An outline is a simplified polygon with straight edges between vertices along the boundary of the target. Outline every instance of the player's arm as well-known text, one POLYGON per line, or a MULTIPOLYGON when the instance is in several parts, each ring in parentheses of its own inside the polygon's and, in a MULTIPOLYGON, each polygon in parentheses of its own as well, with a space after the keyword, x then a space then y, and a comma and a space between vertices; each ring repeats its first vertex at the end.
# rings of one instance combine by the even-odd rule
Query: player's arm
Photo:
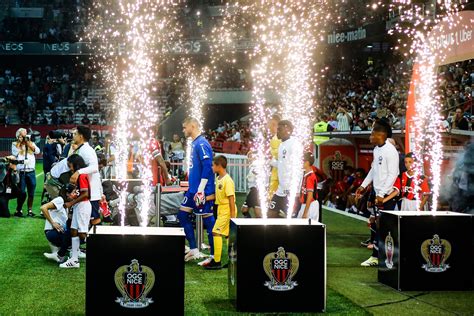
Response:
POLYGON ((53 221, 50 214, 49 210, 53 210, 57 208, 53 202, 49 202, 45 204, 43 204, 40 208, 40 209, 42 212, 42 213, 46 219, 52 226, 55 229, 59 232, 64 232, 64 231, 63 227, 59 224, 53 221))
POLYGON ((359 188, 357 188, 356 193, 356 198, 360 198, 360 195, 362 195, 369 184, 371 184, 373 180, 373 168, 371 168, 369 172, 365 178, 363 182, 359 188))
POLYGON ((163 169, 166 185, 171 185, 172 183, 170 180, 169 174, 165 161, 161 155, 161 154, 156 158, 155 158, 159 165, 161 169, 162 171, 163 169))
POLYGON ((198 189, 198 193, 203 193, 208 182, 210 181, 214 181, 214 174, 212 170, 212 152, 210 148, 206 148, 207 146, 200 145, 201 148, 197 149, 200 160, 202 165, 201 178, 200 185, 199 183, 198 189))
POLYGON ((428 193, 430 192, 426 179, 423 179, 423 181, 421 185, 421 189, 422 197, 419 210, 422 211, 424 210, 424 207, 427 202, 429 197, 428 193))
POLYGON ((383 199, 383 203, 385 203, 389 201, 399 195, 399 193, 398 189, 394 188, 394 190, 387 196, 383 199))
POLYGON ((308 190, 307 193, 311 192, 311 194, 307 194, 307 197, 305 203, 305 207, 302 218, 308 218, 308 214, 311 203, 314 201, 313 192, 308 190))
POLYGON ((230 216, 231 218, 235 218, 236 216, 236 210, 235 201, 235 197, 233 194, 232 196, 228 196, 229 201, 230 205, 230 216))
POLYGON ((78 203, 89 198, 89 183, 86 175, 83 175, 79 180, 79 189, 80 193, 78 197, 69 202, 65 203, 65 208, 69 208, 78 203))
POLYGON ((84 189, 80 191, 80 195, 75 199, 72 200, 72 201, 65 203, 65 208, 69 208, 76 204, 80 203, 80 202, 89 198, 89 196, 88 189, 84 189))

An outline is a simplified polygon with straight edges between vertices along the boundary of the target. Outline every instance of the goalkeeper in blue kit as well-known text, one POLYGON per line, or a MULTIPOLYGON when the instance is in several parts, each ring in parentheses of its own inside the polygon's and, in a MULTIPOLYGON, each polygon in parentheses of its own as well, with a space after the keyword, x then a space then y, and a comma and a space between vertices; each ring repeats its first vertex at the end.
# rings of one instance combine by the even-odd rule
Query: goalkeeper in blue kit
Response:
POLYGON ((183 131, 186 138, 192 138, 192 144, 190 164, 188 168, 189 188, 184 197, 178 214, 178 218, 185 232, 186 238, 189 244, 190 250, 185 256, 185 261, 202 258, 197 248, 193 226, 190 217, 192 211, 198 216, 202 216, 203 220, 203 224, 207 232, 212 256, 214 251, 212 230, 214 226, 215 222, 213 211, 215 196, 215 187, 214 174, 212 168, 213 153, 211 145, 201 134, 199 123, 195 118, 186 118, 183 123, 183 131))

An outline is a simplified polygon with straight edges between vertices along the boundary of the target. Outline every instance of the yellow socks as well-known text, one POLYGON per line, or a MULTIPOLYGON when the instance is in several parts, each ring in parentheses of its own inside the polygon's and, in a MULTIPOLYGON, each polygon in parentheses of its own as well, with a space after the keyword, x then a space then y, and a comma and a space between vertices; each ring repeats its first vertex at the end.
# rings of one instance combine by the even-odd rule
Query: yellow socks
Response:
POLYGON ((214 261, 216 262, 220 262, 221 260, 222 254, 223 240, 222 236, 218 235, 214 235, 213 237, 214 241, 214 261))

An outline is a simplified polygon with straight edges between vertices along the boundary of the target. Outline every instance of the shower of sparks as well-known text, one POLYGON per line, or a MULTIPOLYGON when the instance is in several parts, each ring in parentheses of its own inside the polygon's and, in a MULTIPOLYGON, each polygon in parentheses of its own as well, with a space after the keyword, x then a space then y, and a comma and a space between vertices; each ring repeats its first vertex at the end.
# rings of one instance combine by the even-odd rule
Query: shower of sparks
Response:
MULTIPOLYGON (((185 85, 184 92, 180 95, 181 103, 187 105, 188 113, 189 116, 195 118, 199 123, 199 129, 203 131, 205 121, 203 113, 203 107, 207 98, 207 93, 209 86, 209 67, 204 67, 200 70, 188 60, 184 59, 181 63, 182 72, 181 77, 184 77, 185 85)), ((186 145, 186 168, 188 168, 191 162, 192 139, 188 137, 186 145)))
POLYGON ((133 138, 137 139, 139 160, 138 165, 139 177, 142 181, 143 193, 139 202, 140 207, 140 226, 148 226, 148 216, 152 202, 152 181, 153 177, 151 165, 152 155, 150 148, 150 143, 154 136, 154 129, 158 122, 158 105, 155 97, 156 91, 155 87, 159 76, 157 60, 165 60, 165 50, 161 48, 170 41, 179 39, 179 29, 177 21, 177 9, 173 2, 146 0, 96 0, 91 13, 89 26, 86 33, 98 53, 95 67, 100 71, 112 100, 114 106, 115 116, 114 140, 117 146, 116 161, 116 173, 117 179, 121 184, 121 190, 119 208, 121 215, 121 226, 125 224, 125 213, 127 190, 128 163, 133 138))
MULTIPOLYGON (((441 179, 441 165, 443 157, 443 152, 441 134, 442 119, 441 112, 441 101, 437 90, 438 86, 436 67, 445 58, 447 50, 440 50, 435 47, 432 39, 428 37, 428 33, 434 25, 442 21, 447 21, 449 30, 456 26, 460 21, 455 15, 464 7, 452 0, 440 0, 428 6, 421 4, 413 4, 409 1, 394 0, 391 6, 391 11, 401 13, 400 21, 389 33, 397 33, 409 40, 406 44, 402 39, 398 39, 399 45, 394 49, 401 50, 408 47, 409 51, 404 52, 405 58, 412 54, 418 67, 413 70, 418 72, 418 79, 415 83, 415 111, 412 128, 415 134, 413 151, 416 158, 414 184, 416 192, 420 192, 420 188, 424 171, 425 162, 429 163, 432 197, 431 211, 436 212, 438 205, 438 201, 441 179)), ((421 204, 420 196, 416 193, 417 210, 421 204)))
POLYGON ((303 159, 303 150, 311 141, 311 124, 315 107, 314 101, 317 79, 315 68, 315 52, 324 38, 323 34, 326 24, 330 19, 328 2, 323 0, 319 1, 295 0, 296 1, 276 0, 273 1, 244 1, 227 6, 224 21, 216 33, 219 35, 215 45, 211 46, 217 53, 224 54, 236 43, 245 38, 245 34, 250 34, 253 49, 248 51, 249 58, 253 63, 252 73, 253 92, 252 90, 253 101, 251 107, 251 124, 254 134, 251 150, 254 154, 253 166, 257 173, 257 185, 263 217, 267 217, 267 206, 269 177, 271 168, 268 156, 269 151, 270 133, 268 129, 268 121, 272 111, 265 98, 265 91, 274 90, 281 100, 281 110, 283 118, 292 122, 295 127, 293 135, 299 145, 292 160, 290 179, 291 185, 290 189, 288 218, 291 217, 295 198, 302 175, 303 159))

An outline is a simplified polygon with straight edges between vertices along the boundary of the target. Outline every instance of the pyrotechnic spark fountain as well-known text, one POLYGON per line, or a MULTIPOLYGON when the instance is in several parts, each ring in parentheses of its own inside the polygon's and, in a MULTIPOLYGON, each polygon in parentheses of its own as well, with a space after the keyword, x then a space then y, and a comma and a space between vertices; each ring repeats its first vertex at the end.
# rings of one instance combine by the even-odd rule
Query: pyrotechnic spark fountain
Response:
MULTIPOLYGON (((194 118, 199 122, 201 131, 203 131, 204 124, 203 107, 207 98, 207 93, 209 86, 209 67, 204 67, 200 70, 188 60, 184 60, 181 67, 184 68, 181 75, 185 80, 185 91, 180 97, 182 104, 187 104, 189 116, 194 118)), ((191 149, 192 139, 188 138, 186 146, 186 169, 190 165, 191 159, 191 149)))
POLYGON ((152 177, 150 144, 153 137, 153 130, 158 121, 157 104, 152 95, 158 76, 156 59, 163 56, 166 51, 158 49, 169 41, 178 39, 180 33, 176 18, 177 14, 175 6, 172 2, 146 0, 110 1, 95 1, 90 23, 87 34, 89 38, 99 53, 96 67, 101 70, 107 86, 113 96, 113 103, 115 107, 116 119, 114 132, 117 149, 116 167, 117 177, 121 183, 120 208, 122 222, 124 226, 127 183, 127 169, 131 140, 136 135, 139 139, 138 143, 140 156, 138 168, 140 178, 143 184, 143 191, 140 210, 140 225, 146 226, 150 207, 152 190, 151 185, 152 177))
MULTIPOLYGON (((412 127, 415 133, 413 151, 418 160, 415 164, 415 175, 414 179, 415 191, 419 192, 424 170, 424 163, 428 162, 430 168, 432 199, 431 211, 436 212, 437 208, 441 178, 441 164, 443 156, 443 151, 441 139, 441 132, 442 118, 440 113, 441 107, 441 101, 437 89, 436 61, 444 60, 446 51, 437 49, 432 39, 426 35, 433 25, 443 20, 448 22, 449 28, 453 28, 460 21, 456 21, 456 14, 463 7, 449 0, 438 0, 438 9, 443 13, 435 15, 436 3, 430 8, 424 8, 409 1, 393 1, 391 8, 400 12, 405 12, 400 16, 400 21, 390 33, 396 32, 409 38, 410 53, 414 55, 416 63, 419 67, 413 70, 418 72, 418 80, 415 84, 415 114, 412 127)), ((420 204, 420 196, 416 193, 417 209, 420 204)), ((402 47, 406 47, 407 43, 400 41, 402 47)))
POLYGON ((270 112, 265 97, 265 90, 274 90, 280 95, 283 118, 291 121, 296 128, 293 135, 299 145, 292 160, 291 185, 289 197, 289 208, 288 217, 291 217, 294 202, 302 172, 302 164, 303 148, 310 143, 310 125, 314 108, 314 98, 316 86, 316 73, 314 67, 315 50, 323 39, 324 24, 330 19, 327 1, 294 1, 277 0, 273 1, 245 1, 228 8, 229 13, 225 22, 219 32, 221 40, 217 48, 223 52, 231 43, 240 40, 238 30, 246 29, 250 25, 251 36, 255 46, 254 50, 249 52, 250 59, 256 63, 252 71, 253 87, 253 103, 251 109, 253 116, 251 121, 255 136, 252 146, 252 150, 255 154, 254 166, 257 173, 257 184, 262 212, 266 216, 267 191, 270 168, 268 158, 270 134, 267 128, 268 117, 270 112))

